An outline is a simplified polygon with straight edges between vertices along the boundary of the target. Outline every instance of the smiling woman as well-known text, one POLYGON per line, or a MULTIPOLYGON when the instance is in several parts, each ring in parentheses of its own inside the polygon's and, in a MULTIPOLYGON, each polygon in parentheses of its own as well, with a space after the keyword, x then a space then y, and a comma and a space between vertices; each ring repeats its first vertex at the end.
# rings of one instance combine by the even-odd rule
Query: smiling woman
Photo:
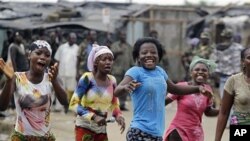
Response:
MULTIPOLYGON (((200 93, 194 93, 190 95, 179 96, 172 94, 168 94, 165 101, 167 105, 177 99, 178 109, 176 114, 170 125, 166 131, 164 137, 164 141, 184 141, 189 140, 204 141, 204 135, 201 123, 203 112, 207 116, 214 116, 218 115, 218 109, 213 109, 212 105, 213 99, 205 96, 200 93)), ((212 88, 207 84, 207 82, 209 75, 215 68, 216 64, 212 61, 208 60, 195 56, 192 60, 190 67, 190 73, 192 80, 189 82, 179 82, 178 85, 202 85, 212 92, 212 88)))
POLYGON ((163 50, 161 44, 157 39, 149 37, 145 37, 137 40, 133 48, 133 58, 136 63, 136 65, 129 69, 126 73, 123 79, 116 88, 114 94, 118 96, 130 94, 131 98, 134 108, 133 118, 129 129, 126 137, 127 141, 154 140, 162 140, 165 122, 165 97, 168 91, 177 95, 181 95, 202 92, 206 94, 211 94, 209 90, 207 90, 202 86, 176 85, 169 79, 167 74, 165 70, 158 66, 159 62, 162 58, 163 54, 163 50))

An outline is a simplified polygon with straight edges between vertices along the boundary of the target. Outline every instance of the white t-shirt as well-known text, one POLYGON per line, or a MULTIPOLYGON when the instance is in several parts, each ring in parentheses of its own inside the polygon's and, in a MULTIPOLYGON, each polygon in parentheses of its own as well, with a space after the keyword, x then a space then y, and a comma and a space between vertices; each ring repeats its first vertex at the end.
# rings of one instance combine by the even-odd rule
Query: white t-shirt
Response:
POLYGON ((43 80, 38 84, 34 84, 30 82, 27 78, 25 74, 25 72, 17 72, 15 73, 16 77, 16 89, 14 95, 15 102, 17 114, 17 117, 15 126, 15 130, 18 132, 22 133, 23 135, 42 136, 48 135, 50 132, 51 125, 50 118, 51 98, 53 91, 54 91, 51 83, 49 80, 48 74, 45 74, 43 80))

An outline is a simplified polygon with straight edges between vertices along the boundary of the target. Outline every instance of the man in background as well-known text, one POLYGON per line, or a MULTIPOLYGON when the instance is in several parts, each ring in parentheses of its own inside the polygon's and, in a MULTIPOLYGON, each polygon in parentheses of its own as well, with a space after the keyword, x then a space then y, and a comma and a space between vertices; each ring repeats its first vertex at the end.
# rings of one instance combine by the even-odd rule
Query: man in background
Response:
MULTIPOLYGON (((116 77, 117 83, 117 84, 120 83, 123 78, 126 71, 133 65, 132 54, 132 49, 131 45, 128 44, 126 40, 126 33, 123 31, 119 31, 119 40, 115 42, 111 45, 111 51, 113 52, 114 56, 114 61, 113 65, 112 74, 116 77), (127 61, 124 61, 125 60, 127 61)), ((123 111, 128 111, 127 107, 126 106, 127 95, 125 95, 120 97, 119 96, 120 105, 120 109, 123 111)))

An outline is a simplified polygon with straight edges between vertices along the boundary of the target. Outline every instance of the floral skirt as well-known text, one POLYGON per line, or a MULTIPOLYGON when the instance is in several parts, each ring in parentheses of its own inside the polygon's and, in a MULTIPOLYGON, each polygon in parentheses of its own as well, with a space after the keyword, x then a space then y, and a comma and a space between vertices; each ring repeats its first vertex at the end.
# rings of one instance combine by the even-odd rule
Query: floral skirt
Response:
POLYGON ((233 125, 250 125, 250 113, 246 113, 234 112, 231 116, 230 124, 233 125))
POLYGON ((52 134, 47 135, 49 136, 34 136, 24 135, 16 131, 14 131, 11 135, 11 141, 54 141, 56 140, 54 135, 52 134))
POLYGON ((160 137, 154 136, 144 132, 139 129, 135 128, 130 128, 127 133, 126 138, 127 141, 161 141, 163 140, 162 137, 160 137))

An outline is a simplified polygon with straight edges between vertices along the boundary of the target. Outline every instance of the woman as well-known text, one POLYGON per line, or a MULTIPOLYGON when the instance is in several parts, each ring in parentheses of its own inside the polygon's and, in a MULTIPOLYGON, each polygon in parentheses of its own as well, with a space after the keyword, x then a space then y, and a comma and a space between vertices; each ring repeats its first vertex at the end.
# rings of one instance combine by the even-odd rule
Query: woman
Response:
MULTIPOLYGON (((168 94, 165 101, 166 105, 177 99, 177 108, 178 106, 177 112, 174 118, 169 127, 166 131, 164 137, 164 141, 204 141, 204 135, 201 123, 202 119, 203 113, 207 116, 218 116, 219 110, 212 108, 212 99, 203 95, 199 93, 194 93, 190 95, 185 95, 181 96, 181 95, 168 94)), ((212 91, 212 88, 207 83, 208 78, 210 73, 211 74, 214 69, 216 65, 214 62, 195 56, 192 60, 191 65, 190 63, 189 70, 192 78, 190 82, 181 82, 177 85, 193 85, 197 86, 202 85, 206 88, 212 91)))
POLYGON ((116 79, 110 74, 114 58, 112 53, 108 47, 102 46, 94 45, 89 55, 87 64, 88 68, 91 72, 87 72, 82 75, 70 103, 70 109, 75 111, 77 115, 76 119, 75 128, 75 140, 78 141, 86 140, 97 141, 107 141, 108 139, 106 128, 106 121, 109 108, 113 111, 112 117, 113 115, 116 120, 121 127, 121 134, 125 128, 125 124, 124 119, 119 108, 119 103, 117 97, 114 96, 113 93, 116 86, 116 79))
POLYGON ((50 111, 52 103, 52 94, 54 93, 60 102, 64 105, 68 105, 66 93, 59 82, 57 76, 58 72, 58 68, 57 63, 49 69, 47 74, 46 72, 51 60, 51 55, 52 53, 50 45, 45 41, 41 40, 37 40, 31 44, 29 53, 28 57, 30 66, 28 71, 24 72, 13 72, 5 63, 2 58, 0 61, 0 69, 3 71, 7 78, 7 80, 0 96, 0 110, 5 110, 6 109, 13 94, 14 94, 14 98, 16 107, 17 117, 15 126, 15 130, 11 136, 11 141, 36 141, 40 140, 53 141, 56 139, 51 132, 50 111))
POLYGON ((229 117, 230 110, 232 106, 234 107, 233 114, 232 112, 230 123, 232 125, 250 125, 250 99, 249 95, 250 91, 250 48, 245 48, 241 53, 241 58, 242 72, 234 75, 230 76, 226 83, 224 87, 224 94, 221 102, 221 106, 218 118, 216 132, 215 141, 220 141, 221 139, 226 126, 227 121, 229 117))
POLYGON ((174 84, 168 77, 167 73, 163 69, 157 65, 161 59, 163 55, 162 46, 158 40, 150 37, 146 37, 137 40, 134 46, 133 51, 133 58, 136 62, 137 65, 129 69, 126 73, 123 79, 114 91, 116 96, 124 95, 130 93, 131 98, 133 105, 133 118, 129 129, 126 137, 128 141, 150 140, 154 140, 161 141, 164 129, 165 121, 165 98, 167 91, 172 93, 179 94, 197 93, 201 91, 205 94, 210 94, 210 92, 206 91, 203 86, 182 86, 174 84))

